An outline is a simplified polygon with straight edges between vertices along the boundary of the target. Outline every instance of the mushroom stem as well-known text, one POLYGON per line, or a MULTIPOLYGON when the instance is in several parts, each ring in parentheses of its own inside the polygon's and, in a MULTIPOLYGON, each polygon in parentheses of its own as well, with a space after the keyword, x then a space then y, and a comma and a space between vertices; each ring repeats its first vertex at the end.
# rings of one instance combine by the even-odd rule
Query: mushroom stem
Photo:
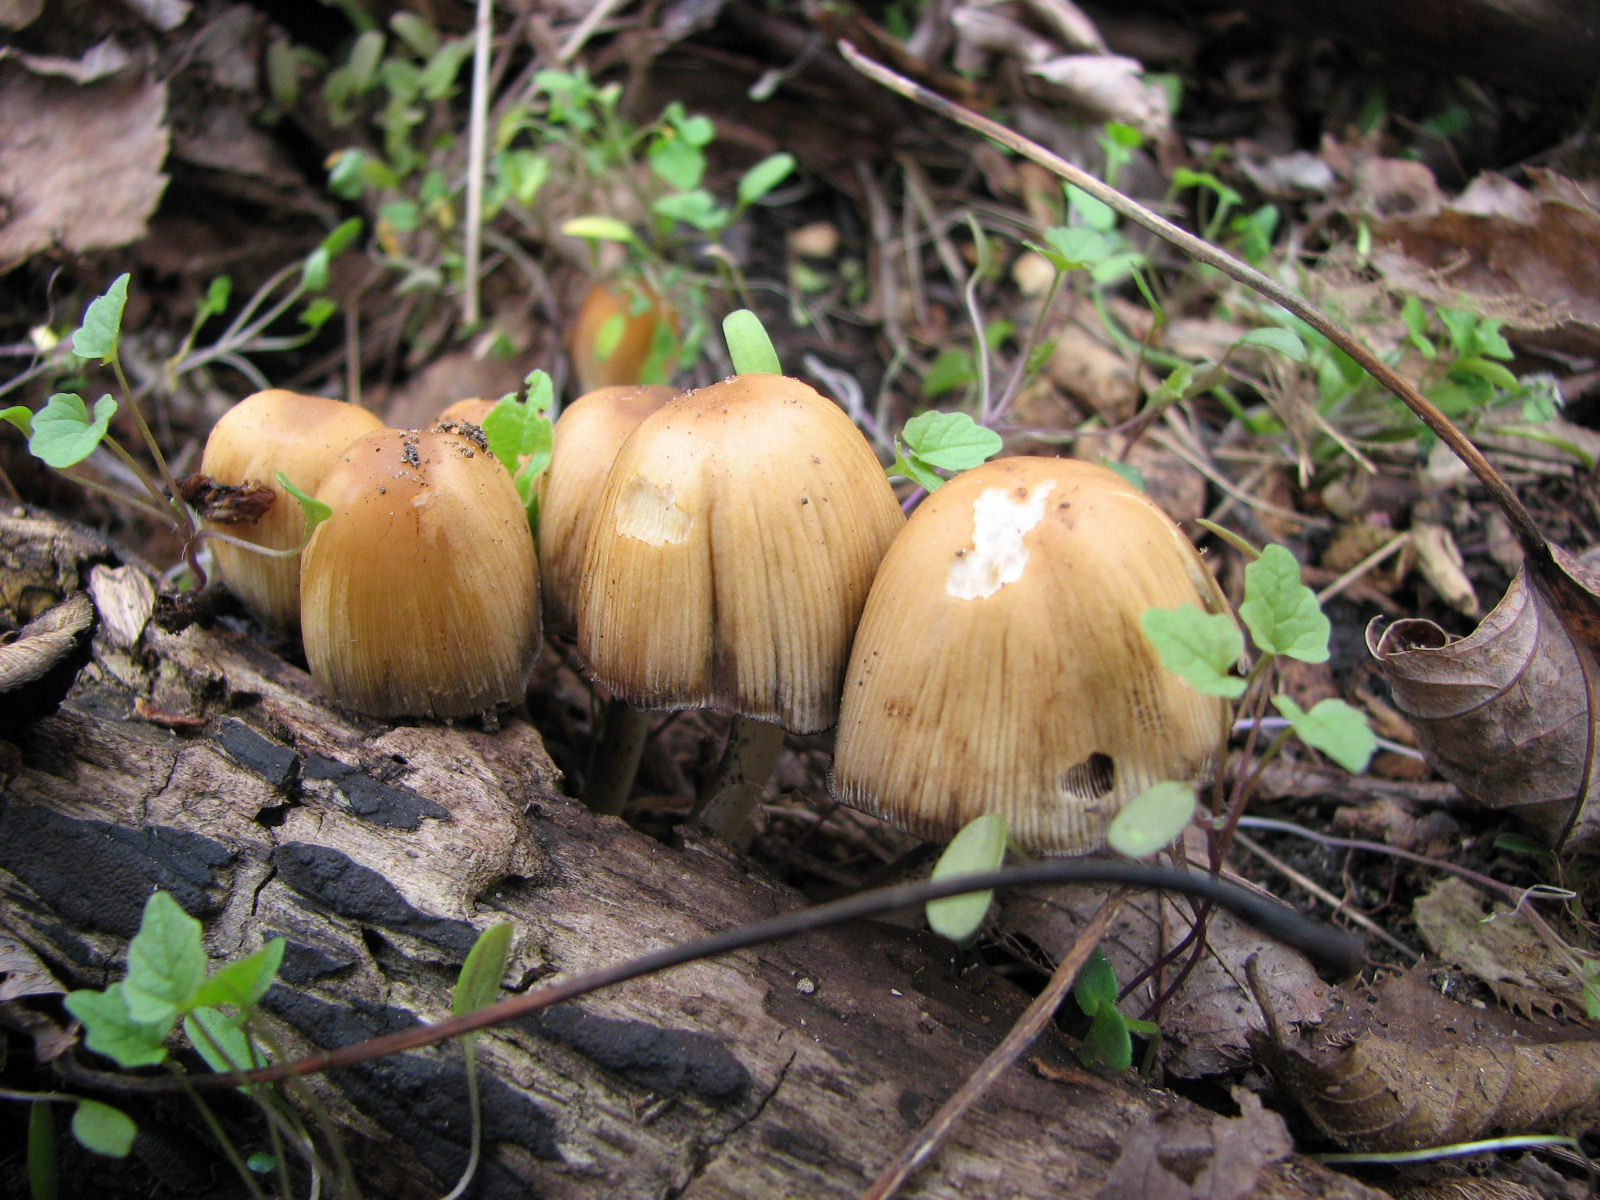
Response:
POLYGON ((649 715, 619 698, 612 697, 603 710, 601 736, 594 749, 583 797, 585 803, 594 813, 620 816, 629 797, 650 726, 649 715))
POLYGON ((700 822, 723 839, 731 842, 747 825, 775 768, 784 737, 784 730, 779 724, 735 715, 723 755, 697 814, 700 822))

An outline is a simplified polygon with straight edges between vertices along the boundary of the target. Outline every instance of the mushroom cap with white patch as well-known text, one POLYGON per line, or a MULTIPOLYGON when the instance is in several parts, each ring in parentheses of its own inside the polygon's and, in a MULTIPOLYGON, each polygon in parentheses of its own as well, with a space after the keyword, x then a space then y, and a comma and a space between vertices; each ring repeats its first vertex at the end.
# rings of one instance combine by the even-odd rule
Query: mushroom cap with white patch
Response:
POLYGON ((552 635, 570 636, 575 633, 577 601, 587 541, 605 481, 619 449, 640 422, 679 391, 664 385, 627 384, 607 386, 585 393, 564 409, 554 425, 550 462, 540 481, 538 542, 545 632, 552 635))
POLYGON ((979 814, 1004 814, 1016 845, 1032 853, 1075 854, 1103 848, 1108 823, 1124 804, 1155 781, 1198 779, 1211 773, 1228 726, 1228 706, 1164 668, 1140 625, 1145 609, 1192 604, 1212 612, 1227 612, 1226 602, 1192 544, 1157 505, 1111 470, 1077 460, 1018 457, 994 460, 954 478, 919 506, 880 566, 856 637, 844 691, 831 788, 837 798, 926 838, 945 839, 979 814))
POLYGON ((817 732, 834 724, 850 641, 878 563, 904 519, 875 453, 844 411, 803 382, 774 374, 747 373, 678 396, 644 419, 617 453, 586 548, 578 608, 578 648, 598 680, 641 709, 707 707, 781 725, 794 732, 817 732))

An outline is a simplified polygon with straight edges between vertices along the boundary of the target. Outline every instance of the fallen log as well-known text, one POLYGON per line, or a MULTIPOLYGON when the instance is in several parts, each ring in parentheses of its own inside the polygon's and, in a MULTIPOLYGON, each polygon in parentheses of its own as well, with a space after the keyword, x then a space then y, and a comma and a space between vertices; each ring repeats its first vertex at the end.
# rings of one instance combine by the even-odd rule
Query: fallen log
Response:
MULTIPOLYGON (((36 510, 0 510, 0 628, 13 628, 74 589, 88 592, 97 614, 91 657, 57 713, 1 734, 15 752, 0 757, 0 1014, 14 1046, 0 1077, 8 1088, 60 1086, 16 1047, 62 1048, 60 990, 114 982, 149 892, 165 888, 202 923, 214 965, 282 935, 289 947, 279 981, 261 1005, 271 1034, 295 1056, 448 1016, 454 978, 479 929, 503 919, 516 926, 509 985, 518 989, 800 906, 801 898, 709 840, 670 848, 566 797, 536 729, 516 715, 496 729, 369 722, 330 707, 302 671, 223 622, 165 628, 151 574, 93 535, 36 510)), ((646 977, 495 1030, 481 1037, 485 1150, 472 1197, 853 1197, 1007 1030, 1027 997, 929 934, 863 921, 646 977)), ((909 1194, 967 1199, 1115 1195, 1147 1167, 1122 1155, 1132 1145, 1160 1172, 1164 1138, 1182 1146, 1186 1174, 1213 1166, 1247 1183, 1229 1195, 1354 1198, 1378 1194, 1280 1148, 1240 1162, 1242 1138, 1216 1136, 1196 1161, 1195 1134, 1231 1121, 1130 1081, 1085 1076, 1062 1041, 1047 1039, 968 1118, 909 1194)), ((445 1044, 313 1078, 365 1194, 401 1198, 445 1193, 468 1158, 467 1094, 461 1051, 445 1044)), ((108 1090, 91 1093, 136 1112, 144 1130, 126 1167, 62 1150, 81 1173, 62 1194, 122 1195, 153 1186, 193 1195, 218 1167, 186 1102, 108 1090)))

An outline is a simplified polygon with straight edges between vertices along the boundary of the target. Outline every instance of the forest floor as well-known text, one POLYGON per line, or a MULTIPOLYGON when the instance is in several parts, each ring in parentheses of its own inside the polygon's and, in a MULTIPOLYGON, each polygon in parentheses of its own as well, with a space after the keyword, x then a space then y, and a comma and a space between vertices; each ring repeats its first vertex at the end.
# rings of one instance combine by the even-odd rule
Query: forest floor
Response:
MULTIPOLYGON (((1439 70, 1425 30, 1396 45, 1280 27, 1243 6, 906 3, 859 5, 504 3, 495 8, 481 249, 466 246, 472 14, 467 4, 50 3, 37 21, 16 5, 0 78, 0 404, 39 409, 53 392, 117 390, 62 348, 87 304, 124 270, 131 275, 121 354, 176 476, 195 471, 208 429, 234 400, 268 385, 358 401, 400 428, 426 424, 455 399, 512 393, 538 367, 566 400, 582 390, 569 343, 579 303, 597 277, 643 281, 675 311, 675 334, 647 368, 682 386, 730 374, 719 321, 738 306, 759 313, 786 368, 842 403, 890 462, 903 423, 923 409, 971 412, 1003 437, 1007 453, 1067 454, 1125 465, 1205 551, 1229 597, 1241 597, 1248 555, 1199 520, 1291 550, 1332 628, 1325 662, 1281 661, 1273 689, 1305 709, 1339 698, 1364 714, 1380 742, 1357 773, 1295 741, 1262 758, 1282 724, 1240 729, 1216 795, 1250 794, 1229 867, 1284 899, 1368 933, 1372 969, 1338 996, 1300 962, 1265 965, 1287 1024, 1339 1009, 1327 1042, 1370 1054, 1298 1071, 1223 1009, 1237 994, 1196 976, 1168 997, 1146 980, 1121 1002, 1162 1029, 1142 1064, 1149 1081, 1224 1107, 1235 1083, 1267 1092, 1309 1148, 1403 1149, 1502 1133, 1584 1134, 1593 1109, 1600 952, 1592 872, 1549 840, 1592 824, 1590 642, 1559 614, 1529 634, 1517 525, 1454 456, 1328 340, 1216 270, 1202 267, 1028 161, 867 80, 836 51, 839 40, 1084 168, 1306 297, 1379 353, 1482 447, 1550 543, 1579 558, 1600 545, 1600 164, 1588 94, 1569 80, 1439 70), (1410 647, 1461 645, 1493 609, 1475 652, 1400 678, 1371 649, 1399 622, 1410 647), (1325 1098, 1363 1070, 1383 1094, 1437 1093, 1368 1129, 1325 1098), (1466 687, 1487 725, 1419 736, 1418 726, 1459 707, 1466 687), (771 189, 739 198, 740 182, 779 153, 795 162, 771 189), (1445 1064, 1434 1056, 1440 1027, 1458 1028, 1470 1055, 1445 1064), (329 255, 328 235, 355 217, 360 231, 329 255), (1475 1083, 1497 1072, 1522 1073, 1506 1092, 1475 1083), (1528 1046, 1575 1046, 1534 1065, 1528 1046)), ((815 900, 928 868, 918 840, 827 798, 832 735, 791 736, 743 853, 815 900)), ((726 719, 688 711, 657 722, 624 816, 639 830, 670 840, 715 761, 726 719)), ((171 534, 49 470, 0 429, 3 493, 99 529, 177 581, 183 552, 171 534)), ((1581 1155, 1558 1147, 1361 1177, 1398 1191, 1471 1180, 1482 1195, 1583 1196, 1589 1183, 1581 1155)), ((574 794, 585 779, 596 701, 570 645, 548 645, 527 708, 574 794)), ((1038 988, 1085 916, 1026 897, 999 908, 974 952, 1025 987, 1038 988)), ((1106 946, 1125 984, 1183 932, 1153 901, 1126 918, 1106 946)), ((1237 977, 1253 945, 1239 927, 1213 924, 1214 950, 1237 977)), ((1241 716, 1269 717, 1265 685, 1241 702, 1241 716)), ((84 470, 115 485, 120 466, 103 453, 84 470)), ((224 597, 209 620, 248 622, 224 597)))

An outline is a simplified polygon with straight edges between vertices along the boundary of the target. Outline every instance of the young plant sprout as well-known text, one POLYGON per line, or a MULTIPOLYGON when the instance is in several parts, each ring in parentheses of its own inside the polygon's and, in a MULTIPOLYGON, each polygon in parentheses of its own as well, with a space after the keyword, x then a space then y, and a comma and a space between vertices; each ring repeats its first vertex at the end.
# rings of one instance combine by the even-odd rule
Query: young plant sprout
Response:
POLYGON ((579 597, 577 647, 597 678, 629 703, 645 708, 708 707, 736 715, 722 774, 732 789, 725 802, 714 785, 701 819, 726 837, 743 826, 771 772, 785 730, 814 733, 833 725, 850 641, 877 564, 904 519, 873 449, 842 409, 802 382, 775 374, 751 373, 679 395, 642 421, 616 456, 589 539, 579 597))
MULTIPOLYGON (((185 480, 186 493, 195 497, 205 527, 270 551, 289 551, 301 545, 307 528, 302 509, 276 477, 281 473, 303 492, 314 493, 340 454, 359 437, 383 429, 383 422, 371 412, 343 401, 273 389, 253 394, 238 402, 213 427, 202 456, 200 478, 185 480)), ((216 538, 212 555, 221 580, 262 624, 292 634, 299 629, 301 559, 298 554, 263 554, 216 538)))
POLYGON ((950 480, 918 507, 882 562, 857 633, 844 690, 831 790, 841 802, 870 811, 920 836, 945 840, 980 814, 1003 815, 1014 847, 1033 854, 1078 854, 1101 848, 1110 822, 1123 805, 1159 780, 1196 780, 1211 773, 1228 731, 1228 706, 1222 698, 1203 694, 1164 666, 1139 625, 1147 607, 1191 604, 1213 613, 1227 612, 1225 600, 1191 544, 1159 507, 1111 470, 1075 460, 1016 457, 990 461, 950 480))
POLYGON ((316 497, 331 507, 333 516, 317 528, 305 550, 301 582, 302 632, 307 661, 316 683, 335 700, 369 716, 452 719, 481 714, 520 700, 540 642, 538 581, 532 534, 516 487, 475 426, 450 423, 425 431, 383 430, 352 443, 325 477, 316 497))

